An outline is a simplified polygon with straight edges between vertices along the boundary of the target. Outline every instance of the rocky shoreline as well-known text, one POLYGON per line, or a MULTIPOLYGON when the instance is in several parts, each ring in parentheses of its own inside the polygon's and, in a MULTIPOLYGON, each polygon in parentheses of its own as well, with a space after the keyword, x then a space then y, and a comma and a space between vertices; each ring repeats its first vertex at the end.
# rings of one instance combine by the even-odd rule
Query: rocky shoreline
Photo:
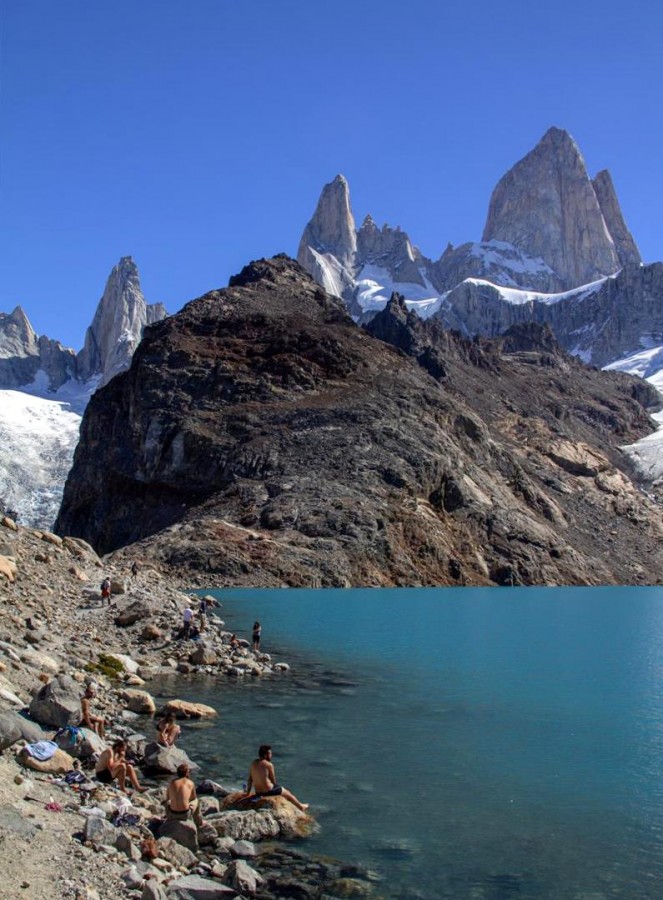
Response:
MULTIPOLYGON (((317 827, 315 820, 279 797, 238 804, 237 787, 206 781, 200 791, 203 825, 197 829, 192 823, 162 823, 166 778, 187 758, 183 750, 163 748, 154 741, 154 716, 158 711, 149 683, 165 674, 184 678, 202 672, 230 683, 243 678, 282 677, 289 665, 252 650, 246 640, 233 647, 220 619, 214 616, 197 641, 176 639, 189 596, 155 568, 141 565, 133 578, 126 563, 102 561, 85 541, 18 526, 9 517, 0 518, 0 842, 6 867, 0 887, 0 898, 51 898, 57 882, 57 896, 86 900, 108 900, 122 896, 151 900, 228 897, 319 898, 375 896, 376 874, 357 866, 306 855, 305 846, 282 842, 304 837, 317 827), (115 787, 94 782, 94 759, 104 746, 94 733, 82 728, 75 742, 65 730, 58 735, 59 751, 45 763, 35 762, 22 748, 80 721, 80 700, 85 684, 93 681, 99 690, 93 709, 107 720, 106 736, 125 738, 147 791, 127 798, 115 787), (99 584, 106 575, 112 580, 111 605, 101 605, 99 584), (63 775, 74 769, 76 756, 83 781, 70 786, 63 775)), ((174 700, 165 705, 181 719, 216 715, 211 707, 174 700)))

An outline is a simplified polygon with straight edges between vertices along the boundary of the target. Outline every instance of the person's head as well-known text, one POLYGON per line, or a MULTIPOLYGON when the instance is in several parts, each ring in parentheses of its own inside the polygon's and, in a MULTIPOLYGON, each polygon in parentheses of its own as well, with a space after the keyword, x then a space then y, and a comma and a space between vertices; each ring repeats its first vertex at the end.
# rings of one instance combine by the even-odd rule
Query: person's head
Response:
POLYGON ((88 684, 85 689, 85 694, 84 694, 86 698, 94 698, 96 694, 94 686, 90 684, 88 684))
POLYGON ((112 748, 114 753, 118 754, 125 753, 127 746, 126 741, 119 739, 113 743, 112 748))
POLYGON ((271 745, 261 745, 259 748, 258 755, 259 759, 267 759, 271 758, 272 752, 271 745))
POLYGON ((178 778, 184 778, 188 777, 190 772, 190 768, 188 764, 184 763, 178 765, 176 772, 178 778))
POLYGON ((176 720, 176 716, 174 712, 170 711, 171 712, 167 712, 164 718, 165 723, 169 724, 173 724, 176 720))
POLYGON ((259 621, 255 621, 253 628, 256 629, 260 627, 260 625, 259 621))

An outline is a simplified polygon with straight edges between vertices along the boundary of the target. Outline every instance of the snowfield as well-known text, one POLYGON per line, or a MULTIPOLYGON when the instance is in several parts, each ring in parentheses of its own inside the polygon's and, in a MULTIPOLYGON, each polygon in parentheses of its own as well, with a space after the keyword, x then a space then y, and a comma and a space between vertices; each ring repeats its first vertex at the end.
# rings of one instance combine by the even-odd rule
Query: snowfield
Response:
POLYGON ((61 501, 65 481, 72 464, 74 451, 78 440, 82 413, 89 397, 96 387, 96 380, 85 385, 70 383, 63 386, 51 399, 37 395, 43 388, 43 379, 39 377, 34 384, 23 390, 0 390, 0 497, 8 508, 17 511, 20 524, 47 529, 52 529, 61 501))

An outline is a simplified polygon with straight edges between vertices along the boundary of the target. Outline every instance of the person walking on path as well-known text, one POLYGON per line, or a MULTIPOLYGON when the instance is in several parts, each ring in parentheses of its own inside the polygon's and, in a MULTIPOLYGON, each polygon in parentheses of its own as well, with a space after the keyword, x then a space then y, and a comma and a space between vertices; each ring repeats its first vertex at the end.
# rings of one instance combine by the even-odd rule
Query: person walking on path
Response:
POLYGON ((88 685, 81 700, 81 726, 88 728, 96 733, 100 738, 105 739, 105 719, 100 716, 91 714, 90 702, 95 698, 96 693, 92 685, 88 685))
POLYGON ((250 767, 245 797, 249 797, 253 788, 256 797, 281 796, 297 807, 300 811, 304 812, 309 808, 309 804, 302 803, 287 789, 277 783, 274 766, 272 762, 272 750, 270 745, 261 745, 258 752, 258 758, 253 761, 250 767))
POLYGON ((258 653, 260 649, 261 631, 261 626, 259 621, 255 621, 252 632, 253 650, 258 653))
POLYGON ((126 779, 128 778, 135 791, 142 792, 147 789, 140 786, 134 767, 126 759, 127 743, 123 740, 116 740, 110 748, 106 748, 101 754, 95 768, 95 776, 97 780, 105 784, 111 784, 117 779, 120 790, 126 793, 126 779))
POLYGON ((110 606, 111 588, 111 579, 107 576, 103 581, 101 587, 101 594, 102 606, 106 600, 110 606))

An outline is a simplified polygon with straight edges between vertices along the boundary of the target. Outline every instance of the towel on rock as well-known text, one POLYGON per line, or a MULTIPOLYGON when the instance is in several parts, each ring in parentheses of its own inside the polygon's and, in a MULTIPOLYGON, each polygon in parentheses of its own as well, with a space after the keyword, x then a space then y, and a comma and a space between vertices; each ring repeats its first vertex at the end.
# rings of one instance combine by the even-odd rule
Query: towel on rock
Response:
POLYGON ((25 750, 31 757, 41 761, 45 761, 53 757, 56 752, 59 748, 55 741, 45 740, 26 745, 25 750))

